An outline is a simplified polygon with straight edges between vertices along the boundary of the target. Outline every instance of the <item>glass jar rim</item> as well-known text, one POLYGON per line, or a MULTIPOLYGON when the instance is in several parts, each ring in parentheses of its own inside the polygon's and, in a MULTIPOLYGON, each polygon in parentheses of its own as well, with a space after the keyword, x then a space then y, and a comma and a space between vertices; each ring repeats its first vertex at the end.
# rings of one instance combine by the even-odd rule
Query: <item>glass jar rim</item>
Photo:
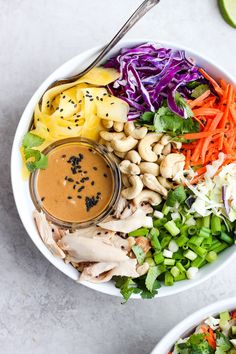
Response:
POLYGON ((121 176, 119 167, 113 155, 108 151, 106 147, 90 139, 79 137, 72 137, 58 140, 52 143, 48 146, 41 152, 47 156, 51 151, 61 146, 70 144, 79 143, 84 144, 96 151, 103 157, 110 167, 111 172, 113 180, 113 189, 111 198, 107 206, 96 218, 83 222, 72 222, 61 220, 57 218, 48 212, 43 206, 42 202, 39 197, 37 191, 37 179, 39 171, 40 170, 36 170, 30 174, 29 182, 29 186, 31 198, 35 207, 39 211, 45 213, 47 220, 51 222, 55 225, 62 228, 72 229, 85 228, 99 224, 101 222, 113 213, 120 196, 121 190, 121 176))

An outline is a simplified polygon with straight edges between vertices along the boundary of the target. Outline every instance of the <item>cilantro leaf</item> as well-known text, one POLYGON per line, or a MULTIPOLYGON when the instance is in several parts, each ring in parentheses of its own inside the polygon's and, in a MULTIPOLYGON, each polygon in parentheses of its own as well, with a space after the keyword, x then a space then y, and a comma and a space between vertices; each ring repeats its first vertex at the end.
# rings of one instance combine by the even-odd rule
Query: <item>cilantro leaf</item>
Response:
POLYGON ((37 169, 46 169, 48 165, 48 158, 44 154, 37 150, 31 149, 25 149, 26 166, 28 168, 29 172, 32 172, 37 169), (29 160, 31 161, 28 161, 29 160))
POLYGON ((175 100, 178 106, 183 108, 187 115, 187 118, 193 117, 194 115, 191 109, 182 95, 177 92, 176 92, 175 96, 175 100))
POLYGON ((134 253, 136 257, 139 264, 143 264, 145 257, 145 253, 141 247, 137 245, 133 245, 135 246, 132 246, 132 250, 134 253))
POLYGON ((172 135, 181 135, 185 133, 196 132, 200 131, 200 126, 198 122, 195 120, 191 118, 184 119, 176 115, 167 107, 162 107, 160 108, 159 108, 154 117, 154 125, 156 132, 161 133, 168 133, 172 135))
POLYGON ((228 350, 232 348, 232 345, 228 337, 225 336, 222 332, 218 331, 216 331, 216 343, 217 347, 216 349, 216 353, 221 354, 227 353, 228 350))
POLYGON ((128 301, 132 294, 136 294, 141 292, 142 291, 138 288, 137 287, 134 281, 129 277, 125 277, 114 277, 115 283, 116 288, 120 288, 120 292, 123 297, 125 301, 124 303, 126 303, 128 301))
POLYGON ((46 156, 38 150, 31 148, 41 145, 44 141, 44 139, 37 135, 30 133, 32 132, 27 132, 24 136, 22 143, 22 147, 24 148, 23 153, 24 151, 24 155, 26 162, 26 166, 29 172, 32 172, 37 169, 46 169, 48 165, 48 160, 47 156, 46 156))
POLYGON ((187 197, 185 190, 183 186, 178 186, 176 189, 172 190, 170 190, 167 196, 167 198, 166 202, 167 206, 175 206, 176 202, 181 203, 185 201, 187 197))
POLYGON ((199 85, 193 89, 191 96, 194 98, 198 98, 199 97, 205 92, 208 90, 209 90, 209 86, 206 84, 201 84, 199 85))
POLYGON ((192 334, 186 342, 182 343, 177 343, 176 348, 177 353, 180 354, 213 354, 214 352, 213 348, 211 347, 205 338, 204 334, 192 334))
POLYGON ((144 122, 147 123, 151 124, 153 121, 155 113, 153 112, 146 112, 141 115, 140 119, 144 124, 144 122))
POLYGON ((22 143, 22 146, 25 148, 30 148, 40 146, 44 141, 44 139, 37 135, 30 133, 32 132, 27 132, 24 136, 22 143))

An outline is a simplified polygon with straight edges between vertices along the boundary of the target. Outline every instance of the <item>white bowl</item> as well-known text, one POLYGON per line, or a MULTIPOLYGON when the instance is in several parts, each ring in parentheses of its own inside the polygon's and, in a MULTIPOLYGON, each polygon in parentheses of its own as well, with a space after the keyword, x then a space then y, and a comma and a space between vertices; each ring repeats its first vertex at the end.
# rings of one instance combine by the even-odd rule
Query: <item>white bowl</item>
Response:
MULTIPOLYGON (((67 265, 61 260, 54 257, 46 247, 42 241, 36 228, 32 215, 34 208, 30 195, 28 182, 22 179, 21 168, 22 170, 22 163, 19 149, 21 145, 23 136, 28 129, 36 103, 38 102, 44 92, 53 81, 75 74, 80 71, 98 54, 102 47, 95 47, 73 58, 64 64, 51 74, 41 85, 33 95, 26 107, 19 122, 15 135, 12 149, 11 164, 11 175, 13 192, 17 208, 22 222, 28 234, 36 246, 49 261, 62 272, 74 280, 78 279, 78 274, 77 270, 67 263, 67 265)), ((207 265, 201 269, 196 279, 190 281, 186 280, 177 283, 171 287, 162 287, 159 292, 158 296, 162 297, 175 294, 188 289, 207 279, 217 271, 227 264, 231 260, 235 254, 233 246, 222 253, 218 260, 214 263, 207 265)), ((232 83, 236 83, 236 80, 222 69, 211 61, 189 49, 173 44, 165 42, 157 42, 161 45, 168 48, 185 49, 187 57, 195 58, 197 64, 203 67, 213 76, 217 79, 223 78, 232 83)), ((119 296, 119 290, 115 288, 113 282, 98 284, 84 282, 84 285, 101 292, 112 295, 119 296)), ((142 40, 122 41, 109 56, 113 55, 121 48, 126 46, 129 47, 146 42, 151 40, 146 39, 142 40)), ((134 295, 133 298, 140 298, 140 295, 134 295)))
POLYGON ((173 349, 174 344, 178 341, 179 338, 184 338, 189 335, 194 328, 196 328, 199 324, 210 316, 214 316, 224 311, 231 311, 236 309, 236 297, 231 298, 219 301, 201 309, 189 316, 181 322, 169 332, 163 338, 157 345, 150 354, 166 354, 173 349))

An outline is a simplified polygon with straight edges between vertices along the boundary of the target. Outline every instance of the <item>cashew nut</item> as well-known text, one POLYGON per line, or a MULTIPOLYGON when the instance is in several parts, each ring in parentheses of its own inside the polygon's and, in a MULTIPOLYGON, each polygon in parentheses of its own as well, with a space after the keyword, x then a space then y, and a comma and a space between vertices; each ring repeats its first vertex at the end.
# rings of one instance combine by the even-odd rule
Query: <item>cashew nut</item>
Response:
POLYGON ((164 134, 166 135, 163 135, 160 141, 160 143, 164 146, 168 144, 171 140, 172 138, 168 135, 164 134))
POLYGON ((113 127, 113 121, 111 120, 102 119, 102 124, 104 128, 109 129, 113 127))
POLYGON ((122 159, 124 159, 126 154, 126 153, 123 152, 113 151, 115 155, 122 159))
POLYGON ((126 135, 126 136, 130 136, 133 130, 135 130, 135 126, 133 121, 129 121, 125 123, 124 126, 124 131, 126 135))
POLYGON ((140 127, 142 128, 137 128, 132 131, 131 134, 132 137, 139 140, 144 138, 146 135, 148 131, 147 127, 140 127))
POLYGON ((139 154, 136 150, 131 150, 126 154, 125 158, 126 160, 130 160, 131 162, 136 164, 140 164, 141 160, 141 158, 139 154))
POLYGON ((165 178, 169 178, 173 179, 177 174, 179 172, 183 171, 185 163, 185 156, 182 154, 175 153, 171 153, 163 159, 160 165, 160 171, 161 175, 165 178))
POLYGON ((115 139, 117 140, 121 139, 125 136, 123 132, 118 132, 120 133, 115 132, 101 131, 100 134, 101 138, 102 138, 107 141, 111 141, 115 139))
POLYGON ((151 174, 145 173, 143 177, 142 181, 144 185, 145 186, 151 190, 155 191, 155 192, 159 193, 165 197, 167 196, 168 192, 166 188, 161 185, 156 177, 151 174))
POLYGON ((154 145, 153 150, 154 153, 159 156, 161 155, 164 147, 162 144, 158 143, 154 145))
POLYGON ((119 167, 121 172, 124 174, 136 175, 140 174, 140 169, 136 164, 132 163, 128 160, 124 160, 120 163, 119 167))
POLYGON ((124 123, 122 122, 114 122, 113 127, 114 131, 117 132, 122 132, 123 131, 124 123))
POLYGON ((168 190, 173 188, 174 187, 173 183, 170 182, 165 178, 161 176, 158 176, 157 178, 160 184, 167 189, 168 189, 168 190))
MULTIPOLYGON (((132 150, 137 144, 138 142, 139 141, 130 136, 126 137, 119 140, 113 140, 111 143, 112 146, 115 151, 123 152, 127 152, 130 150, 132 150)), ((113 133, 116 134, 124 134, 122 133, 113 133)))
POLYGON ((155 162, 157 159, 157 155, 153 152, 152 148, 152 144, 157 142, 160 138, 162 135, 163 134, 152 133, 148 133, 140 142, 138 148, 139 153, 142 159, 149 162, 155 162))
POLYGON ((143 190, 142 190, 140 194, 134 198, 133 202, 135 206, 137 206, 142 203, 144 202, 148 202, 149 204, 154 205, 152 206, 158 205, 161 203, 162 199, 160 195, 161 194, 159 194, 155 192, 150 190, 145 189, 143 190))
POLYGON ((105 141, 104 145, 105 145, 108 151, 109 152, 113 152, 113 148, 111 147, 111 143, 109 141, 105 141))
POLYGON ((171 143, 167 143, 169 144, 165 145, 162 151, 162 154, 166 156, 167 155, 171 153, 171 143))
POLYGON ((129 177, 128 179, 129 176, 126 174, 121 173, 123 174, 121 174, 122 184, 126 187, 130 187, 129 177))
POLYGON ((172 145, 177 149, 180 150, 182 147, 182 142, 176 141, 171 141, 172 145))
POLYGON ((139 165, 141 173, 143 174, 145 173, 149 173, 153 175, 154 176, 158 176, 159 174, 159 165, 155 163, 149 162, 141 162, 139 165))
POLYGON ((133 199, 139 195, 142 191, 143 187, 143 184, 140 177, 135 175, 134 176, 130 176, 128 180, 131 185, 131 186, 125 189, 121 192, 121 195, 125 198, 129 200, 133 199))

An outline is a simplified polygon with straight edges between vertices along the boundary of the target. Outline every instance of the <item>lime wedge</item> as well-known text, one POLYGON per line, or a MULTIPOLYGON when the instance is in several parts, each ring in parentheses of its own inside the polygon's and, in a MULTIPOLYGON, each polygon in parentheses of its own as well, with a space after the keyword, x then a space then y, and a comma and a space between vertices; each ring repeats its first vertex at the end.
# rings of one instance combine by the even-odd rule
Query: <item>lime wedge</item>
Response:
POLYGON ((220 10, 223 17, 228 24, 235 28, 236 28, 236 0, 218 0, 220 10))

